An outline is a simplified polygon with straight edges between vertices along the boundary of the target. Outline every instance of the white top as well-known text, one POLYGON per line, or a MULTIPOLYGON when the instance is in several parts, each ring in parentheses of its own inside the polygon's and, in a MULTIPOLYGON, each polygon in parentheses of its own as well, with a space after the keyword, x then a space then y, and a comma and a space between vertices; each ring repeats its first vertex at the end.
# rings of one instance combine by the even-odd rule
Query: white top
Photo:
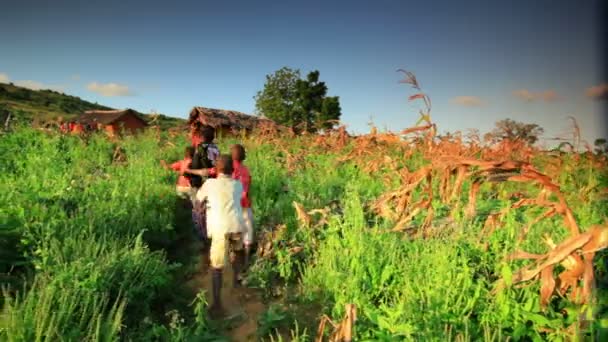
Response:
POLYGON ((244 232, 244 221, 240 202, 243 190, 242 185, 239 180, 234 180, 229 176, 220 174, 217 178, 207 179, 198 191, 195 198, 199 201, 207 200, 207 233, 209 237, 222 236, 228 233, 244 232))

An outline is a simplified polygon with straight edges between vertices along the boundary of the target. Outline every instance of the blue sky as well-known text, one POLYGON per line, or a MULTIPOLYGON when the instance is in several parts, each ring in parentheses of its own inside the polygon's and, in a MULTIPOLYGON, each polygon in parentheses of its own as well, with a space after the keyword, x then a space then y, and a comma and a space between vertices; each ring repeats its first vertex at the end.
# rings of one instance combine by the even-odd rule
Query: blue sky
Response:
POLYGON ((417 105, 406 101, 412 90, 397 81, 402 77, 395 69, 403 68, 414 72, 433 103, 432 115, 440 130, 491 129, 495 121, 505 118, 538 123, 546 129, 546 136, 554 136, 568 128, 567 116, 572 115, 578 120, 587 140, 606 135, 607 118, 603 102, 586 93, 591 86, 593 94, 606 94, 608 87, 600 72, 599 19, 596 15, 601 0, 577 1, 387 1, 179 1, 104 1, 99 4, 68 0, 44 1, 22 0, 4 4, 0 16, 0 78, 33 87, 54 87, 85 99, 118 108, 129 107, 145 112, 152 110, 184 118, 193 106, 215 107, 253 113, 255 93, 262 88, 266 75, 284 66, 300 69, 304 73, 318 68, 332 95, 340 96, 344 121, 352 131, 365 132, 371 116, 378 127, 396 131, 414 124, 417 119, 417 105))

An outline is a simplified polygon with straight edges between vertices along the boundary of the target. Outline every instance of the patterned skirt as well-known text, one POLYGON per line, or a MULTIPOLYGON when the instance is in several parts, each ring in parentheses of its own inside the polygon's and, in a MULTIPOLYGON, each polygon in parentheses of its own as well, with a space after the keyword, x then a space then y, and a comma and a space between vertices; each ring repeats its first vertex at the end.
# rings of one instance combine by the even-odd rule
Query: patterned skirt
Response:
POLYGON ((202 202, 195 200, 193 204, 192 217, 194 228, 197 234, 202 241, 206 240, 207 236, 206 215, 206 202, 202 202))

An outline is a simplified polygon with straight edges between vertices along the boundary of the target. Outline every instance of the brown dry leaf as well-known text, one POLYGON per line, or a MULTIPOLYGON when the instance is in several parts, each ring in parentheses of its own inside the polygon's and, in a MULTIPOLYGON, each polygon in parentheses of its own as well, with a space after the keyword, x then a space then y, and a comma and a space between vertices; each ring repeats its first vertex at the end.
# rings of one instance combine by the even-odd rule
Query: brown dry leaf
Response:
POLYGON ((431 129, 434 126, 429 124, 428 125, 420 126, 413 127, 405 129, 400 132, 401 135, 404 135, 411 134, 411 133, 423 131, 431 129))
POLYGON ((417 99, 424 99, 425 95, 426 94, 420 93, 416 94, 415 94, 408 97, 408 100, 411 101, 417 99))
POLYGON ((549 303, 551 295, 552 295, 556 285, 555 280, 553 277, 553 266, 551 265, 541 270, 540 280, 541 284, 540 295, 540 301, 541 307, 545 307, 549 303))
POLYGON ((511 254, 507 259, 509 260, 528 259, 539 259, 543 257, 544 257, 544 255, 538 254, 529 253, 524 251, 518 250, 511 254))
POLYGON ((471 187, 469 194, 469 199, 466 210, 465 211, 465 216, 469 218, 473 217, 475 215, 476 207, 476 198, 477 194, 479 191, 481 184, 480 182, 474 182, 471 187))
POLYGON ((553 250, 546 254, 543 262, 532 269, 527 268, 523 268, 513 276, 513 282, 516 283, 530 280, 546 267, 560 262, 566 258, 576 250, 580 248, 590 240, 591 236, 590 234, 581 234, 567 239, 559 245, 553 250))
MULTIPOLYGON (((583 262, 581 256, 577 253, 573 253, 566 257, 560 264, 567 270, 579 270, 576 272, 581 273, 582 269, 583 262)), ((545 241, 550 248, 554 249, 556 246, 547 234, 545 234, 545 241)), ((589 244, 587 243, 585 246, 589 244)))
POLYGON ((301 225, 305 227, 310 227, 311 222, 311 218, 304 209, 302 205, 294 201, 293 200, 293 205, 296 211, 296 213, 297 217, 300 222, 301 225))
POLYGON ((392 232, 399 231, 405 229, 406 224, 410 222, 415 216, 423 210, 429 208, 431 203, 430 199, 425 199, 414 205, 412 209, 408 214, 408 215, 401 219, 391 230, 392 232))
POLYGON ((594 285, 594 281, 593 258, 595 253, 591 253, 584 256, 584 261, 583 284, 582 291, 581 295, 585 302, 589 303, 592 296, 594 285))
POLYGON ((594 225, 586 232, 591 234, 591 240, 588 244, 583 247, 583 251, 584 255, 596 252, 602 249, 608 248, 608 227, 603 227, 599 225, 594 225))
POLYGON ((457 168, 457 174, 456 179, 452 188, 452 192, 450 196, 450 201, 454 201, 458 195, 459 195, 465 178, 466 178, 466 174, 467 168, 463 165, 459 165, 457 168))
POLYGON ((322 317, 319 326, 317 330, 317 335, 314 342, 323 342, 324 333, 327 322, 333 327, 333 330, 329 337, 329 342, 351 342, 353 337, 352 332, 354 325, 357 319, 357 312, 355 304, 347 304, 345 316, 342 321, 338 324, 334 323, 328 316, 324 315, 322 317))
POLYGON ((585 270, 581 261, 580 267, 575 268, 570 270, 567 270, 561 273, 558 278, 558 286, 560 294, 565 295, 566 291, 570 288, 574 288, 578 287, 578 280, 582 275, 585 270))

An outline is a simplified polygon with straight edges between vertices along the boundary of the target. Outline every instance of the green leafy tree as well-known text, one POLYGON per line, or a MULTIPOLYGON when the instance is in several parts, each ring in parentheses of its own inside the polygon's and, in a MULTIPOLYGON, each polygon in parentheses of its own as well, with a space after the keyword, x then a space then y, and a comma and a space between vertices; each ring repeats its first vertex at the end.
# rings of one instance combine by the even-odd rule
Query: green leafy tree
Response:
POLYGON ((335 96, 333 97, 324 97, 323 101, 320 115, 317 121, 319 122, 321 128, 328 129, 334 127, 334 126, 340 118, 341 113, 341 109, 339 101, 339 97, 335 96))
POLYGON ((519 141, 523 141, 529 144, 533 144, 537 142, 540 135, 544 132, 543 128, 536 124, 529 124, 512 120, 513 119, 505 119, 495 123, 495 129, 485 135, 486 139, 495 142, 503 140, 519 141))
POLYGON ((311 71, 305 79, 300 79, 299 70, 293 70, 285 67, 268 76, 264 89, 256 95, 256 109, 258 113, 262 114, 280 124, 291 127, 295 130, 313 132, 319 129, 327 129, 333 127, 340 118, 341 110, 338 97, 327 97, 328 88, 324 82, 319 81, 319 71, 311 71))
POLYGON ((595 148, 595 152, 598 154, 607 154, 608 152, 608 141, 604 138, 599 138, 594 141, 595 148))
POLYGON ((262 114, 280 124, 294 126, 294 118, 292 114, 294 110, 296 95, 296 83, 300 78, 300 74, 299 70, 294 70, 284 66, 273 74, 266 76, 266 82, 263 90, 258 92, 254 98, 256 101, 256 113, 262 114))

